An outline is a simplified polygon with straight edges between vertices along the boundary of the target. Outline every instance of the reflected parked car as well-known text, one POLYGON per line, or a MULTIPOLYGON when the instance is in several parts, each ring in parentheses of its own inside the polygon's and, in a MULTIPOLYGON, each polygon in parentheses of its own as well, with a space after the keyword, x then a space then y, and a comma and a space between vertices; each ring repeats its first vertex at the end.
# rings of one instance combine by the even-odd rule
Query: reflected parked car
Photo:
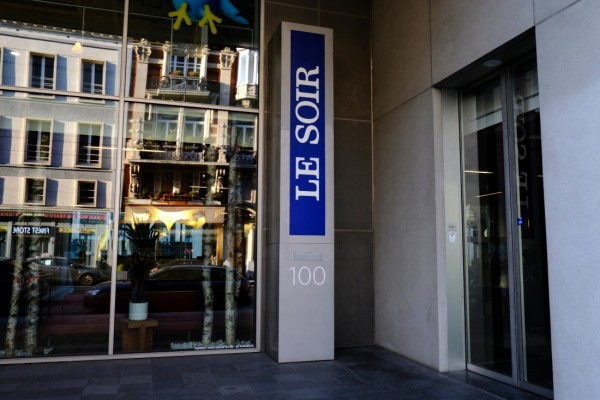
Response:
POLYGON ((108 273, 98 268, 92 268, 79 263, 71 259, 63 257, 36 257, 25 260, 24 264, 37 267, 40 275, 44 275, 53 285, 74 285, 91 286, 98 282, 102 282, 109 278, 108 273))
MULTIPOLYGON (((225 305, 225 290, 227 269, 221 267, 192 265, 175 265, 162 268, 150 274, 147 296, 150 313, 171 312, 192 312, 204 310, 204 296, 203 291, 204 271, 210 271, 211 286, 213 293, 213 310, 223 310, 225 305)), ((108 312, 110 301, 110 282, 103 282, 84 293, 84 306, 95 312, 108 312)), ((131 294, 131 283, 127 281, 117 281, 116 286, 116 313, 127 313, 131 294)), ((236 306, 240 308, 251 304, 251 288, 247 279, 237 272, 234 272, 234 279, 239 285, 239 292, 236 306)))
POLYGON ((177 266, 177 265, 182 266, 187 265, 185 266, 194 265, 204 265, 204 261, 200 259, 174 259, 170 260, 162 260, 158 261, 156 265, 152 270, 153 272, 166 267, 177 266))

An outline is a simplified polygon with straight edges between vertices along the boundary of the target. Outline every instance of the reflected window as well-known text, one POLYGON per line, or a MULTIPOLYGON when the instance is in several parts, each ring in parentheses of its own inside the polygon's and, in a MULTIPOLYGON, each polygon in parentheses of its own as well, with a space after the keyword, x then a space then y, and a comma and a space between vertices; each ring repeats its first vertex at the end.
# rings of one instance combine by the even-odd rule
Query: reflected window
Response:
POLYGON ((239 56, 238 77, 237 84, 258 84, 258 68, 259 62, 258 51, 246 49, 241 49, 243 50, 239 50, 239 56))
POLYGON ((258 88, 259 80, 258 76, 259 56, 256 50, 243 49, 238 51, 239 57, 237 75, 238 73, 236 92, 236 100, 241 102, 242 105, 247 108, 255 105, 258 98, 258 88))
POLYGON ((54 89, 55 85, 55 56, 53 55, 31 54, 31 65, 30 86, 34 88, 47 89, 54 89))
POLYGON ((158 140, 171 141, 175 141, 177 137, 177 128, 178 126, 177 115, 162 114, 158 114, 156 118, 155 129, 155 139, 158 140))
POLYGON ((52 121, 32 120, 27 120, 26 124, 27 128, 25 160, 27 162, 40 163, 50 163, 50 156, 52 136, 52 121))
POLYGON ((255 141, 255 128, 253 124, 238 124, 233 127, 235 133, 236 143, 238 147, 245 148, 253 148, 255 141))
POLYGON ((104 94, 104 61, 82 60, 82 82, 81 91, 85 93, 96 94, 104 94))
POLYGON ((194 144, 199 143, 203 143, 204 139, 206 135, 205 128, 205 119, 204 114, 199 116, 186 116, 184 123, 184 143, 190 143, 194 144))
POLYGON ((78 181, 77 186, 77 205, 84 206, 95 206, 96 202, 96 191, 97 181, 78 181))
POLYGON ((45 179, 31 178, 26 178, 25 183, 25 197, 24 201, 28 204, 36 204, 41 205, 45 203, 45 193, 46 181, 45 179))
POLYGON ((96 124, 79 123, 78 128, 77 162, 77 164, 84 166, 100 166, 101 133, 102 129, 102 125, 96 124))
POLYGON ((202 57, 197 57, 187 55, 189 54, 182 55, 178 55, 176 54, 171 57, 171 73, 176 76, 180 76, 199 77, 201 78, 205 76, 205 70, 204 65, 202 61, 202 57))

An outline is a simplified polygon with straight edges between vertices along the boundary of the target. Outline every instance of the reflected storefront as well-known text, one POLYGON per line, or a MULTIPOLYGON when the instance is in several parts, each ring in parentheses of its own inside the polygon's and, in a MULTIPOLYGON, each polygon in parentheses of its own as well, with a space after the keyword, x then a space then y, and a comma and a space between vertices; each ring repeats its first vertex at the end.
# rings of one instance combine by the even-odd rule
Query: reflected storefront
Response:
POLYGON ((1 1, 0 32, 0 228, 1 297, 0 302, 0 358, 102 355, 141 352, 256 348, 256 322, 254 293, 258 174, 258 1, 232 2, 232 7, 195 8, 195 2, 163 1, 78 1, 1 1), (138 314, 138 304, 145 304, 145 314, 138 314))

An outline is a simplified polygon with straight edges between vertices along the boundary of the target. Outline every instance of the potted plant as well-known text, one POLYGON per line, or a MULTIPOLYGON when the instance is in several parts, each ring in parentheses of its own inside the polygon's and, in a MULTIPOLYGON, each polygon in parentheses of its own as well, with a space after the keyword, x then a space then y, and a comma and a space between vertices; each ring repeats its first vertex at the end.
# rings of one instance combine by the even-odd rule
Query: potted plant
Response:
POLYGON ((154 265, 151 256, 155 249, 156 243, 160 235, 160 231, 154 223, 146 222, 134 222, 131 224, 124 224, 122 227, 125 237, 133 244, 134 251, 130 258, 128 269, 128 273, 132 288, 129 311, 129 320, 143 320, 147 319, 148 303, 146 297, 148 285, 149 274, 154 265))

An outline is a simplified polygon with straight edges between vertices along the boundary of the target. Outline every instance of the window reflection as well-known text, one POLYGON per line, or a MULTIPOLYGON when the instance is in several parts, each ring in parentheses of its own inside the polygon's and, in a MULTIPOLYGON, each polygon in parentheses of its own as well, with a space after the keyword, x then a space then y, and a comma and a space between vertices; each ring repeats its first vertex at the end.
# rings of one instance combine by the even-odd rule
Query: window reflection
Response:
POLYGON ((29 97, 24 94, 5 91, 0 99, 0 108, 4 111, 0 123, 0 162, 2 173, 0 177, 0 297, 0 342, 9 344, 0 356, 11 357, 105 353, 108 345, 108 313, 93 314, 84 307, 83 295, 90 286, 111 278, 110 232, 112 224, 112 183, 114 179, 115 154, 112 148, 115 142, 117 111, 112 102, 98 105, 79 102, 77 98, 61 97, 29 97))
POLYGON ((122 226, 133 226, 134 218, 146 218, 155 228, 156 240, 146 253, 147 261, 156 274, 154 282, 162 282, 159 272, 189 266, 197 268, 196 276, 180 279, 178 289, 186 285, 197 301, 167 299, 164 291, 152 292, 148 326, 156 332, 154 344, 140 349, 131 345, 130 329, 128 304, 131 296, 117 293, 116 347, 124 351, 190 349, 223 346, 254 347, 254 311, 252 291, 255 255, 257 115, 231 111, 230 106, 257 108, 258 90, 258 1, 233 2, 244 19, 226 17, 213 34, 211 24, 200 26, 197 17, 192 25, 175 29, 170 13, 179 9, 172 1, 130 1, 129 36, 123 48, 124 2, 83 0, 74 5, 59 1, 0 1, 2 16, 0 23, 0 110, 0 257, 0 340, 8 345, 1 357, 56 355, 106 354, 108 346, 109 307, 93 307, 88 299, 98 294, 101 304, 111 296, 103 282, 110 280, 114 268, 119 289, 134 281, 130 266, 138 248, 126 239, 123 232, 111 232, 114 217, 122 226), (125 111, 115 102, 122 82, 126 82, 129 100, 144 99, 148 104, 130 103, 125 111), (123 209, 114 209, 114 194, 123 190, 123 209), (124 157, 124 180, 117 171, 117 157, 124 157), (129 62, 125 73, 120 76, 122 53, 129 62), (123 132, 116 131, 122 116, 126 122, 123 132), (123 138, 125 149, 120 155, 115 151, 123 138), (118 255, 112 254, 112 243, 117 242, 118 255), (182 325, 168 324, 168 320, 186 321, 182 325), (164 100, 179 101, 166 107, 164 100), (22 321, 38 319, 27 326, 22 321), (226 110, 217 110, 215 106, 228 106, 226 110), (180 307, 197 304, 189 310, 180 307), (211 109, 198 108, 209 103, 211 109))
MULTIPOLYGON (((250 347, 254 345, 254 313, 251 281, 254 277, 254 250, 255 242, 257 173, 256 156, 256 115, 228 111, 132 103, 129 107, 130 130, 125 147, 124 205, 121 217, 122 234, 119 244, 119 258, 122 269, 130 272, 125 278, 131 278, 131 272, 142 266, 147 275, 137 279, 146 281, 144 297, 154 336, 153 350, 164 350, 197 348, 250 347), (149 242, 144 232, 157 232, 144 250, 143 244, 149 242), (178 315, 178 323, 172 322, 173 315, 178 315), (138 232, 143 237, 136 243, 138 232)), ((137 286, 136 278, 117 287, 117 312, 124 321, 132 316, 126 305, 137 286)), ((121 334, 126 344, 130 328, 126 323, 121 334)), ((99 293, 89 302, 101 302, 99 293)), ((124 345, 123 351, 141 351, 124 345)), ((106 309, 104 302, 98 309, 106 309)))
POLYGON ((236 52, 228 47, 214 50, 207 45, 188 43, 173 44, 168 41, 160 42, 151 42, 143 38, 131 44, 135 56, 132 62, 132 84, 130 88, 130 95, 139 98, 166 100, 176 100, 225 106, 240 106, 244 108, 254 108, 258 106, 258 52, 239 48, 236 52))
POLYGON ((3 50, 0 59, 2 63, 1 84, 50 91, 54 90, 69 91, 95 95, 117 95, 119 83, 118 68, 120 61, 120 53, 123 19, 122 4, 110 4, 100 5, 94 1, 82 1, 76 6, 50 1, 43 1, 43 11, 40 13, 41 2, 31 0, 23 0, 18 2, 1 1, 3 23, 0 21, 0 46, 3 50))
POLYGON ((259 1, 230 1, 230 7, 221 8, 220 2, 208 2, 209 11, 194 2, 187 2, 185 9, 181 1, 160 1, 153 4, 135 0, 130 3, 131 14, 129 18, 129 45, 132 55, 129 67, 132 78, 128 95, 138 98, 172 100, 226 106, 235 106, 250 108, 258 108, 258 19, 256 15, 259 1), (217 19, 210 21, 213 14, 217 19))

